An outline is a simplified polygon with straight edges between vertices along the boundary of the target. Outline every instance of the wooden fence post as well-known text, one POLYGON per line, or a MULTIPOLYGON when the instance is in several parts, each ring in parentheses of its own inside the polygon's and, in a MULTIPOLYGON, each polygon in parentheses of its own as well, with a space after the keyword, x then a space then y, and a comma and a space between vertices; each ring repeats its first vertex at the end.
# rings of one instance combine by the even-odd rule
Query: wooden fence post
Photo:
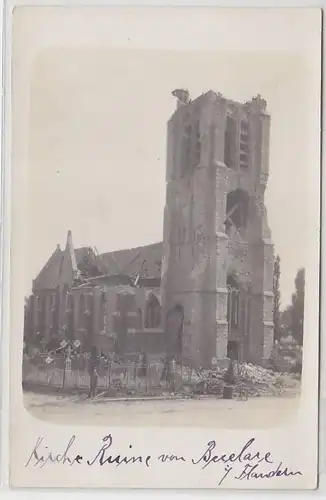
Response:
POLYGON ((112 366, 112 362, 110 359, 108 367, 108 371, 109 377, 108 375, 109 385, 111 385, 111 372, 112 366))

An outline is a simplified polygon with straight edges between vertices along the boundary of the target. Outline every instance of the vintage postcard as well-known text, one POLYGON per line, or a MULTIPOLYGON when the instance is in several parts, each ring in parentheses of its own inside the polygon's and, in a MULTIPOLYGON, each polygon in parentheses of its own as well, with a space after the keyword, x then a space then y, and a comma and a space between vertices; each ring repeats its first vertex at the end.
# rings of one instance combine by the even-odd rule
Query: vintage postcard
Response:
POLYGON ((7 10, 8 50, 6 65, 6 173, 11 176, 10 379, 10 482, 13 487, 82 487, 264 489, 313 489, 317 486, 320 190, 321 11, 317 9, 272 9, 60 7, 19 5, 7 10))

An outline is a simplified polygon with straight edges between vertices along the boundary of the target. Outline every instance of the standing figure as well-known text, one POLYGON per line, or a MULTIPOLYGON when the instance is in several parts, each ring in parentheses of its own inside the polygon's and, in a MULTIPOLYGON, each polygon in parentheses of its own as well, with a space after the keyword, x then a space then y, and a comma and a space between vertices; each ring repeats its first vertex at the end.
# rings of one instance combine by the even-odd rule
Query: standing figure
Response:
POLYGON ((91 349, 90 356, 88 364, 89 373, 90 377, 90 387, 88 397, 92 398, 96 396, 96 391, 98 379, 98 369, 100 361, 97 351, 96 347, 94 345, 91 349))
POLYGON ((139 363, 138 376, 141 377, 146 377, 147 375, 147 367, 148 369, 147 362, 147 356, 145 351, 143 350, 142 350, 139 356, 139 363))

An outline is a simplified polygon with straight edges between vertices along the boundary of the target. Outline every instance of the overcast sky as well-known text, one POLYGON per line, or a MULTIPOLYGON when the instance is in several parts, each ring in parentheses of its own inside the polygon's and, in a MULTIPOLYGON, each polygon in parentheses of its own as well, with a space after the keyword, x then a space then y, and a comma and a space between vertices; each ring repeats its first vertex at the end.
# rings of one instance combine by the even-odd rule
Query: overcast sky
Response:
POLYGON ((64 247, 67 230, 72 229, 74 246, 92 245, 102 252, 160 241, 162 237, 165 196, 166 123, 177 105, 170 92, 176 88, 188 88, 192 99, 211 89, 235 100, 244 101, 259 93, 265 98, 271 115, 270 176, 266 197, 268 217, 276 252, 280 254, 282 271, 281 288, 283 303, 288 303, 294 288, 294 278, 299 267, 304 266, 309 258, 306 242, 312 236, 309 228, 316 215, 309 203, 306 173, 317 165, 310 165, 309 137, 311 122, 311 97, 312 83, 305 60, 299 53, 280 51, 232 51, 123 50, 84 46, 46 49, 36 57, 33 66, 30 95, 28 154, 29 182, 28 212, 30 245, 26 283, 30 283, 59 243, 64 247))

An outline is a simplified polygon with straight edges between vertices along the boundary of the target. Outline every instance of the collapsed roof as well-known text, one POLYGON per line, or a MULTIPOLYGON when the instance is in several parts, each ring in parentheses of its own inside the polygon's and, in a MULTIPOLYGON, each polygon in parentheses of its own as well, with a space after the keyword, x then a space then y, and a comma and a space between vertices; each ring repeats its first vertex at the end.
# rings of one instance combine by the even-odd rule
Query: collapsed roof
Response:
POLYGON ((59 244, 47 262, 33 282, 33 292, 43 290, 52 290, 64 283, 71 285, 81 283, 100 276, 128 276, 135 279, 141 279, 144 283, 153 280, 158 284, 161 276, 162 250, 162 242, 152 244, 138 247, 99 254, 90 247, 73 248, 71 232, 69 230, 65 250, 61 250, 59 244))

